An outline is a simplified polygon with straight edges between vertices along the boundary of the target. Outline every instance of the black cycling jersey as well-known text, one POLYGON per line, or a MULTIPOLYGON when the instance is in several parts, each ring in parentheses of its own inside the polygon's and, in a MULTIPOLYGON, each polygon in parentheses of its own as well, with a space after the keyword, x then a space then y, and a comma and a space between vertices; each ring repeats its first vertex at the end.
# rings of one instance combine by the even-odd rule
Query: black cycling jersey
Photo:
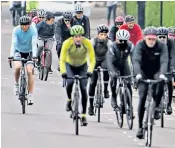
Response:
POLYGON ((168 70, 170 70, 171 66, 175 67, 175 43, 172 39, 168 39, 167 44, 169 57, 169 61, 168 70))
POLYGON ((75 14, 74 19, 76 25, 80 25, 84 28, 85 32, 84 36, 89 39, 90 39, 90 25, 89 18, 85 15, 83 15, 82 19, 77 18, 75 14))
POLYGON ((159 41, 156 41, 156 43, 154 47, 153 48, 149 48, 146 44, 144 40, 141 40, 136 46, 134 50, 133 57, 133 61, 134 74, 140 74, 144 73, 146 75, 151 76, 157 73, 158 72, 160 72, 160 74, 164 74, 167 72, 168 64, 168 51, 167 46, 163 43, 159 41))
POLYGON ((110 31, 109 36, 109 38, 113 41, 117 40, 116 39, 116 32, 120 29, 115 26, 113 26, 110 31))
POLYGON ((117 45, 116 42, 113 42, 113 44, 110 49, 109 51, 108 49, 107 56, 107 65, 109 70, 113 72, 117 72, 118 70, 122 68, 123 69, 125 64, 127 63, 128 66, 128 56, 131 55, 132 51, 132 50, 134 46, 130 41, 128 41, 125 47, 126 48, 121 49, 121 48, 118 43, 117 45))

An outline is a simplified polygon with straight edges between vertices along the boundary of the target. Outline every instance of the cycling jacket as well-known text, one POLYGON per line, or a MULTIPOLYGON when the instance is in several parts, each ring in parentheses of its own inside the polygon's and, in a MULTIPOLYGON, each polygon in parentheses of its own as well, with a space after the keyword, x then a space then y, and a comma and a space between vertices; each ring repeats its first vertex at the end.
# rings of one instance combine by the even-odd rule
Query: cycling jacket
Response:
POLYGON ((131 29, 128 28, 127 24, 122 24, 124 25, 120 26, 120 29, 124 29, 128 31, 129 31, 130 35, 130 39, 129 39, 135 46, 137 43, 137 42, 143 39, 141 27, 137 24, 134 24, 134 27, 131 29))
POLYGON ((115 41, 116 39, 116 32, 120 29, 115 26, 113 26, 110 31, 109 35, 109 39, 110 37, 111 41, 115 41))
POLYGON ((31 25, 27 32, 22 31, 21 27, 20 26, 16 26, 13 30, 12 39, 11 49, 10 56, 13 57, 15 53, 15 51, 18 51, 24 53, 28 53, 32 51, 33 55, 33 57, 36 57, 37 55, 37 33, 36 29, 32 26, 31 25))
POLYGON ((80 19, 77 18, 75 14, 74 19, 75 21, 75 25, 80 25, 84 28, 85 32, 84 36, 89 39, 90 39, 90 25, 89 18, 87 16, 83 15, 84 16, 80 19))
POLYGON ((151 76, 157 73, 158 72, 160 72, 160 74, 164 74, 167 73, 168 63, 168 51, 167 46, 163 43, 159 41, 158 40, 153 48, 149 48, 146 44, 144 40, 141 40, 136 46, 134 50, 133 57, 133 63, 134 73, 135 75, 144 73, 147 76, 151 76))
POLYGON ((167 44, 168 49, 169 61, 169 66, 168 64, 169 68, 168 68, 170 71, 171 66, 175 67, 175 43, 172 39, 168 39, 167 44))
POLYGON ((53 38, 55 29, 55 24, 49 25, 45 22, 47 21, 43 21, 39 23, 36 25, 36 27, 38 32, 38 36, 42 38, 53 38))
POLYGON ((127 62, 128 64, 128 58, 131 54, 133 51, 134 44, 133 46, 132 42, 128 41, 125 48, 121 49, 121 47, 117 44, 115 43, 117 42, 113 42, 112 46, 110 48, 107 53, 107 63, 108 69, 112 72, 117 72, 119 67, 123 67, 127 62))
POLYGON ((39 16, 34 16, 36 17, 32 18, 32 24, 33 22, 36 26, 40 21, 38 17, 39 16))
MULTIPOLYGON (((58 44, 62 44, 64 41, 70 37, 71 37, 70 32, 70 30, 66 25, 63 18, 61 18, 61 20, 60 18, 56 24, 55 33, 55 37, 58 44)), ((73 26, 75 22, 74 22, 73 18, 71 22, 70 21, 71 28, 73 26)))
POLYGON ((36 1, 26 1, 26 12, 28 13, 33 9, 38 9, 38 3, 40 2, 36 1))

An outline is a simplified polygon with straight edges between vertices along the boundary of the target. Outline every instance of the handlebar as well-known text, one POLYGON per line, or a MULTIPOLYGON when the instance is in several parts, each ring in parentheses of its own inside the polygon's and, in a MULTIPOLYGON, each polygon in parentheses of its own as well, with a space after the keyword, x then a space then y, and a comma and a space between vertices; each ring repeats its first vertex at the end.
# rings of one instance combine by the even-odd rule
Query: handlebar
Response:
POLYGON ((136 76, 132 75, 129 75, 127 76, 119 76, 118 79, 126 79, 131 78, 136 76))
POLYGON ((37 39, 42 40, 45 42, 51 40, 51 41, 55 41, 55 39, 53 38, 48 38, 40 37, 37 39))
POLYGON ((162 80, 157 80, 147 79, 145 80, 139 80, 139 82, 142 82, 148 84, 155 84, 165 81, 165 80, 160 79, 162 80))
POLYGON ((109 71, 107 70, 109 69, 103 69, 99 66, 95 69, 94 70, 94 71, 99 72, 109 71))

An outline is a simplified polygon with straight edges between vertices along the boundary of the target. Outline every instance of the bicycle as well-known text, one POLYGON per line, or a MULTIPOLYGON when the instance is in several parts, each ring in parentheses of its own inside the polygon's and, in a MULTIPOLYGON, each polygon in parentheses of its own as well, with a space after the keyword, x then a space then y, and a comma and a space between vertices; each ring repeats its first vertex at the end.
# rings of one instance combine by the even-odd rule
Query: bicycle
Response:
POLYGON ((139 82, 145 83, 148 84, 148 93, 145 105, 145 117, 143 121, 143 130, 145 141, 145 146, 150 147, 151 147, 152 141, 152 134, 154 122, 154 115, 156 104, 153 98, 153 91, 152 86, 155 84, 157 84, 164 81, 162 80, 154 80, 149 79, 145 80, 140 80, 139 82))
MULTIPOLYGON (((22 109, 22 113, 25 114, 26 112, 26 101, 28 105, 27 94, 28 96, 28 88, 27 79, 26 72, 25 63, 30 59, 19 58, 21 59, 12 59, 12 61, 21 61, 22 65, 20 72, 20 78, 19 93, 19 100, 21 101, 22 109)), ((12 64, 11 61, 9 62, 10 68, 12 68, 12 64)), ((10 59, 9 57, 8 59, 10 59)))
POLYGON ((103 108, 104 98, 102 94, 103 94, 102 91, 102 83, 101 72, 108 71, 107 69, 101 69, 100 65, 99 67, 96 67, 98 68, 93 70, 96 71, 98 75, 97 83, 96 88, 95 98, 94 103, 95 111, 95 116, 97 111, 98 113, 98 122, 100 122, 100 109, 103 108))
MULTIPOLYGON (((80 83, 79 81, 82 79, 86 79, 89 77, 85 76, 82 76, 76 75, 73 77, 67 77, 67 79, 73 79, 74 81, 72 92, 72 98, 71 111, 71 115, 73 119, 73 122, 75 122, 75 134, 78 135, 79 135, 79 119, 81 123, 81 126, 85 126, 88 124, 83 124, 81 121, 81 119, 79 115, 80 113, 79 109, 80 95, 80 86, 79 82, 80 83)), ((64 78, 63 80, 63 87, 67 86, 66 85, 66 82, 64 78)))
POLYGON ((49 69, 51 65, 51 52, 48 48, 48 41, 54 41, 54 39, 52 38, 47 38, 49 39, 43 38, 39 38, 39 39, 44 41, 44 44, 42 52, 40 56, 40 62, 38 67, 39 73, 39 79, 42 80, 44 79, 44 81, 47 81, 49 72, 49 69))
POLYGON ((117 78, 119 83, 118 86, 117 88, 116 86, 116 101, 118 104, 117 98, 119 94, 120 101, 120 105, 117 105, 117 108, 114 109, 119 127, 122 128, 123 126, 123 115, 126 114, 127 123, 130 130, 132 129, 133 125, 133 119, 134 119, 133 115, 132 98, 130 90, 128 88, 127 84, 131 82, 129 82, 126 80, 135 76, 130 75, 128 76, 120 76, 117 78))

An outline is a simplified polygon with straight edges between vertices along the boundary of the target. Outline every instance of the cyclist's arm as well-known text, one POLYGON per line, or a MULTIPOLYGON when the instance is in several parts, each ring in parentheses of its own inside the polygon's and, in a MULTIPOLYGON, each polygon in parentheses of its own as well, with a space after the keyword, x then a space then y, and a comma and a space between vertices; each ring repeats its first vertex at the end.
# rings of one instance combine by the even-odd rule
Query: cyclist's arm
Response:
POLYGON ((136 45, 133 52, 132 63, 133 65, 134 75, 141 74, 141 65, 140 64, 142 60, 142 49, 141 45, 142 47, 141 42, 138 42, 140 43, 136 45))
POLYGON ((58 22, 56 24, 55 31, 55 35, 56 41, 58 44, 62 44, 62 37, 61 33, 62 35, 61 26, 61 22, 59 19, 58 22))
POLYGON ((113 46, 112 48, 111 46, 107 53, 106 58, 107 66, 109 71, 114 72, 118 71, 117 70, 117 68, 118 67, 114 66, 115 54, 113 50, 113 46))
POLYGON ((116 28, 112 27, 109 34, 109 38, 113 41, 115 40, 115 29, 116 28))
POLYGON ((170 48, 171 54, 171 66, 175 67, 175 42, 171 39, 169 39, 171 46, 171 50, 170 48))
POLYGON ((60 59, 60 70, 61 74, 66 73, 66 61, 68 49, 69 47, 68 46, 69 44, 67 39, 64 43, 63 41, 63 45, 61 50, 60 59))
POLYGON ((93 72, 95 65, 96 62, 94 61, 96 61, 95 56, 95 54, 93 46, 90 41, 91 40, 87 40, 87 46, 88 44, 87 49, 88 53, 89 63, 88 72, 93 72))
POLYGON ((86 17, 86 29, 85 33, 86 31, 85 38, 86 36, 89 40, 90 38, 90 22, 88 17, 86 17))
POLYGON ((17 41, 18 43, 17 36, 17 29, 16 26, 13 30, 12 36, 12 40, 10 52, 10 57, 14 57, 16 46, 17 48, 17 41))
POLYGON ((37 31, 34 27, 33 29, 32 42, 32 51, 33 57, 37 57, 37 38, 38 36, 37 31))
POLYGON ((168 69, 168 59, 169 61, 168 54, 168 49, 166 44, 162 43, 161 42, 160 48, 161 48, 160 63, 160 74, 166 74, 168 69))

